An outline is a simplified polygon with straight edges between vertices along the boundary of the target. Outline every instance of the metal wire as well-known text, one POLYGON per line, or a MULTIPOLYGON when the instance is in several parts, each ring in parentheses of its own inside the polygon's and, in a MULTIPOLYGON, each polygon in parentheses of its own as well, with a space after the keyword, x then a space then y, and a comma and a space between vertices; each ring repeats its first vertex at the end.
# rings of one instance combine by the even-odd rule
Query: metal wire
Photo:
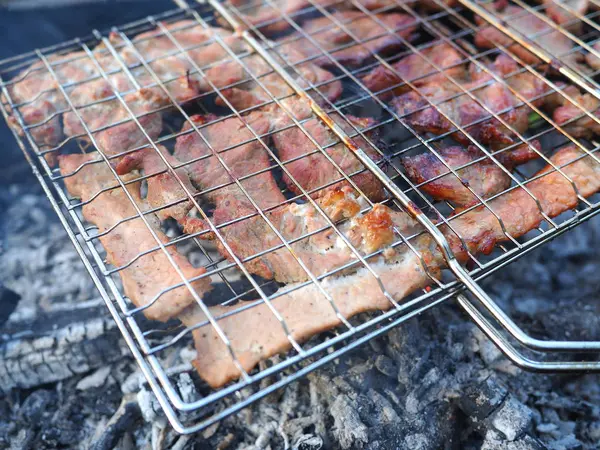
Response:
MULTIPOLYGON (((598 147, 569 133, 568 125, 584 118, 600 126, 600 119, 545 73, 542 63, 553 63, 556 70, 589 94, 600 100, 594 79, 555 62, 556 57, 533 45, 538 35, 523 37, 498 21, 495 15, 469 0, 459 0, 462 6, 475 12, 541 59, 540 64, 527 64, 510 49, 496 43, 496 49, 479 51, 470 42, 480 28, 460 11, 436 0, 440 11, 424 14, 417 2, 398 2, 370 12, 357 0, 324 6, 310 0, 300 12, 287 13, 270 0, 265 0, 255 7, 268 6, 277 16, 259 25, 246 20, 245 10, 209 0, 209 8, 177 0, 180 9, 112 29, 116 42, 95 30, 91 38, 80 39, 0 62, 1 109, 27 158, 95 282, 164 411, 177 431, 186 433, 200 430, 396 325, 467 288, 499 324, 523 345, 540 350, 599 351, 600 342, 536 341, 519 328, 477 284, 478 280, 600 212, 599 205, 581 195, 572 179, 563 170, 567 164, 555 165, 546 153, 532 146, 533 139, 563 139, 581 150, 584 156, 600 163, 596 154, 598 147), (407 210, 423 228, 408 236, 395 226, 393 248, 415 255, 434 287, 398 302, 370 263, 384 254, 383 248, 364 255, 343 232, 344 222, 333 222, 314 196, 321 190, 345 181, 362 199, 362 214, 374 205, 357 183, 356 175, 371 173, 391 195, 383 203, 407 210), (173 382, 174 373, 165 366, 166 356, 204 326, 214 329, 241 375, 241 380, 184 402, 173 382), (294 352, 279 363, 261 370, 246 371, 220 323, 224 319, 249 311, 263 303, 275 317, 294 352), (313 285, 343 325, 334 338, 307 346, 298 342, 274 300, 313 285), (364 322, 349 321, 321 282, 359 268, 365 269, 377 282, 391 309, 364 322), (509 245, 500 245, 501 253, 485 260, 468 252, 474 267, 468 272, 456 258, 446 237, 452 232, 462 241, 461 235, 453 226, 456 220, 480 207, 496 218, 509 245), (164 287, 147 303, 132 308, 119 286, 119 276, 144 256, 162 253, 182 281, 164 287), (148 143, 108 153, 97 150, 97 161, 87 161, 70 173, 59 173, 46 158, 69 152, 75 140, 85 139, 98 149, 97 134, 128 123, 143 135, 148 143), (141 314, 173 289, 187 289, 206 319, 192 325, 166 330, 144 329, 139 319, 141 314), (531 197, 548 226, 538 226, 536 235, 523 240, 512 237, 493 206, 495 200, 519 188, 531 197), (107 265, 96 243, 134 220, 141 220, 156 243, 118 268, 107 265), (581 204, 575 216, 560 221, 547 215, 538 198, 529 190, 529 184, 554 171, 569 181, 581 204), (313 273, 294 246, 323 232, 332 232, 352 255, 352 259, 324 273, 313 273), (253 219, 263 221, 280 243, 243 258, 236 256, 224 233, 227 228, 253 219), (163 241, 152 225, 155 214, 189 201, 209 228, 163 241), (289 253, 306 275, 306 280, 282 288, 273 281, 257 279, 247 265, 277 251, 289 253), (123 192, 136 212, 101 231, 83 223, 82 209, 110 192, 123 192), (189 66, 188 76, 203 81, 210 89, 196 93, 187 105, 183 105, 166 86, 178 78, 162 79, 155 66, 168 57, 177 57, 189 66), (312 207, 324 225, 293 238, 286 238, 272 218, 275 211, 301 201, 312 207), (297 193, 266 209, 243 184, 253 177, 274 172, 285 175, 297 193), (73 202, 62 183, 99 163, 110 170, 115 182, 86 199, 73 202), (452 47, 462 59, 453 66, 471 65, 490 79, 471 88, 430 59, 424 50, 443 43, 452 47), (237 188, 254 211, 216 224, 201 199, 229 188, 237 188), (460 177, 463 170, 485 161, 495 165, 511 182, 511 186, 491 196, 482 196, 460 177), (137 204, 128 189, 161 176, 171 176, 185 195, 154 207, 137 204), (439 202, 425 194, 423 187, 443 177, 456 177, 478 202, 458 211, 452 203, 439 202), (445 166, 446 172, 419 184, 411 180, 399 164, 399 159, 423 148, 445 166), (306 189, 290 170, 290 164, 318 154, 337 174, 322 186, 306 189), (179 173, 210 157, 214 157, 230 179, 216 186, 189 189, 179 173), (243 40, 247 49, 236 53, 218 33, 200 44, 184 47, 174 32, 197 27, 208 32, 216 19, 233 27, 235 39, 243 40), (258 145, 270 159, 269 166, 237 177, 223 157, 243 145, 258 145), (520 144, 528 145, 552 171, 537 176, 507 169, 499 159, 520 144), (165 168, 122 180, 113 167, 122 158, 140 151, 156 153, 165 168), (313 150, 283 162, 268 142, 272 135, 296 128, 313 150), (69 136, 52 145, 40 144, 34 134, 68 113, 75 115, 85 133, 69 136), (432 274, 415 241, 425 234, 433 238, 455 278, 445 283, 432 274), (461 134, 480 151, 480 156, 459 166, 450 165, 439 151, 446 138, 461 134), (176 139, 196 135, 210 153, 174 165, 159 148, 159 144, 171 149, 176 139), (514 136, 513 144, 501 148, 489 148, 473 137, 472 128, 493 120, 514 136), (251 137, 216 148, 205 135, 212 125, 236 119, 251 137), (378 15, 394 11, 407 15, 429 39, 416 44, 383 23, 378 15), (438 112, 453 128, 436 136, 425 135, 411 125, 410 115, 430 109, 438 112), (201 253, 205 274, 187 279, 170 254, 185 244, 201 253), (203 292, 196 292, 193 283, 201 279, 219 280, 228 294, 218 302, 233 309, 214 315, 203 292), (582 111, 580 116, 560 125, 538 104, 553 94, 582 111), (246 120, 248 113, 267 110, 285 115, 290 123, 259 135, 246 120), (456 121, 441 106, 462 96, 486 113, 469 124, 456 121), (85 108, 117 105, 127 118, 90 129, 82 112, 85 108), (137 115, 127 99, 142 89, 162 93, 169 103, 137 115), (432 70, 411 80, 403 79, 393 65, 399 56, 418 55, 432 70), (498 112, 487 105, 479 94, 493 83, 503 86, 518 103, 498 112), (391 107, 386 96, 402 88, 416 92, 425 104, 401 115, 391 107), (376 67, 383 67, 402 81, 374 93, 365 86, 362 77, 376 67), (22 111, 40 104, 45 95, 61 95, 64 106, 30 124, 22 111), (178 116, 179 125, 153 139, 140 120, 155 114, 178 116), (76 104, 70 97, 73 88, 94 82, 107 84, 111 92, 105 97, 76 104), (517 107, 535 112, 540 120, 534 132, 518 130, 505 116, 517 107), (265 99, 242 110, 228 98, 229 89, 243 89, 251 83, 265 99), (16 86, 38 76, 49 76, 53 84, 29 98, 13 101, 16 86), (449 97, 430 99, 419 85, 431 75, 442 75, 453 91, 449 97), (362 130, 348 118, 351 110, 370 104, 386 115, 362 130), (404 51, 390 58, 373 52, 369 46, 373 40, 392 35, 402 42, 404 51), (208 112, 215 97, 228 109, 202 125, 194 122, 187 106, 195 103, 208 112), (336 59, 336 51, 355 48, 367 49, 371 56, 357 67, 347 68, 336 59), (351 174, 343 169, 329 151, 343 144, 364 166, 351 174), (509 83, 519 76, 530 76, 544 85, 544 93, 530 99, 509 83), (304 39, 317 49, 317 54, 289 62, 282 46, 304 39), (324 60, 335 71, 332 79, 312 83, 300 68, 324 60), (235 65, 245 76, 226 83, 215 82, 207 72, 226 62, 235 65), (397 142, 385 149, 373 134, 384 136, 393 125, 402 125, 414 142, 397 142), (503 51, 516 63, 516 71, 501 76, 489 67, 489 58, 503 51), (92 63, 93 72, 88 78, 64 81, 58 71, 68 65, 92 63), (321 44, 316 35, 330 29, 341 30, 353 40, 332 49, 321 44), (148 59, 139 43, 161 38, 172 45, 172 50, 148 59), (382 32, 363 40, 349 26, 361 18, 369 18, 382 32), (274 41, 263 33, 267 24, 284 22, 295 36, 274 41), (323 90, 339 82, 357 87, 360 92, 336 99, 327 98, 323 90), (309 120, 320 120, 335 138, 322 145, 306 126, 309 120), (225 57, 205 64, 189 53, 210 46, 221 49, 225 57), (299 119, 289 109, 287 101, 296 97, 309 104, 313 116, 299 119), (308 34, 301 26, 308 13, 326 18, 331 24, 308 34), (245 398, 240 389, 275 374, 279 379, 245 398), (340 20, 331 10, 342 3, 362 13, 353 20, 340 20), (206 408, 209 413, 189 423, 176 411, 191 412, 206 408), (290 89, 277 96, 268 88, 274 76, 290 89), (214 414, 208 406, 235 395, 238 399, 214 414), (205 239, 211 235, 229 257, 215 254, 205 239), (120 92, 112 79, 123 75, 131 86, 120 92), (139 62, 128 66, 121 53, 130 50, 139 62), (106 70, 99 58, 108 57, 117 64, 106 70), (366 150, 379 154, 384 164, 374 163, 366 150), (140 69, 150 77, 142 83, 138 77, 140 69), (255 73, 253 63, 258 61, 262 72, 255 73), (305 364, 303 369, 292 369, 299 361, 305 364), (180 131, 182 118, 190 127, 180 131), (155 30, 140 39, 134 35, 155 30), (238 302, 252 295, 256 300, 238 302)), ((459 303, 515 363, 538 370, 600 369, 598 363, 545 363, 528 359, 513 348, 465 296, 459 296, 459 303)), ((583 15, 566 6, 573 19, 589 27, 593 41, 551 21, 542 12, 548 5, 533 8, 517 0, 517 5, 549 26, 549 31, 563 34, 575 43, 574 52, 582 49, 599 57, 592 44, 599 36, 593 13, 583 15)))

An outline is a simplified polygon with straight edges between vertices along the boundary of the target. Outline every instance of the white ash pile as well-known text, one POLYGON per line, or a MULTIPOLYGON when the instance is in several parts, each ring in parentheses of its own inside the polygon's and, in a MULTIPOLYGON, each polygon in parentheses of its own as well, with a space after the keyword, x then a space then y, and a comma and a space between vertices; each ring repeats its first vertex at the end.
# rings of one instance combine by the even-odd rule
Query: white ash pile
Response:
MULTIPOLYGON (((4 207, 0 235, 2 239, 2 282, 21 297, 14 310, 2 309, 6 321, 0 327, 0 386, 4 393, 0 400, 0 447, 14 448, 175 449, 380 449, 594 449, 600 440, 600 390, 596 376, 526 374, 512 366, 467 318, 451 303, 424 314, 339 360, 196 435, 181 437, 172 432, 126 349, 75 252, 43 195, 31 183, 0 187, 0 201, 4 207)), ((501 271, 485 283, 526 329, 559 338, 591 337, 598 331, 596 312, 585 314, 562 308, 567 302, 584 304, 593 312, 598 308, 598 286, 583 280, 598 267, 599 258, 593 251, 599 242, 594 221, 501 271)), ((194 373, 182 372, 174 375, 183 396, 199 383, 194 373)), ((191 350, 179 347, 173 359, 185 369, 191 350)))

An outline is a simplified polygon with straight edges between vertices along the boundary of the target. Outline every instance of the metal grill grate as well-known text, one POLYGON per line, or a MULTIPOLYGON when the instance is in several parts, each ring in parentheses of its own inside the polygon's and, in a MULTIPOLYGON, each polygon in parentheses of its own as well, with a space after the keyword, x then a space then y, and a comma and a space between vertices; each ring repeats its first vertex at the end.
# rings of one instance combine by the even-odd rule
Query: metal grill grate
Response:
MULTIPOLYGON (((598 95, 594 60, 599 27, 594 20, 599 11, 577 12, 565 1, 532 6, 518 0, 500 11, 487 10, 491 3, 447 2, 385 1, 378 4, 364 1, 307 1, 303 8, 290 10, 285 3, 267 0, 237 7, 212 1, 192 8, 180 0, 178 9, 102 33, 0 62, 2 111, 171 423, 180 433, 200 430, 438 303, 458 295, 458 302, 515 363, 534 370, 599 370, 597 361, 535 360, 521 353, 492 323, 488 315, 520 344, 538 351, 599 351, 600 343, 541 341, 526 335, 477 284, 478 280, 598 213, 594 183, 573 171, 582 162, 596 168, 598 144, 576 127, 583 119, 590 130, 600 123, 594 112, 598 95), (384 247, 360 247, 347 232, 377 204, 364 179, 385 187, 388 195, 381 203, 397 212, 406 211, 415 219, 404 229, 395 221, 391 242, 384 247), (197 378, 197 393, 184 396, 177 388, 177 376, 192 369, 180 350, 191 346, 193 334, 211 358, 198 362, 200 373, 215 389, 197 378), (494 219, 503 233, 496 249, 468 246, 464 223, 473 217, 494 219), (354 189, 352 200, 361 210, 356 218, 334 217, 319 193, 343 183, 354 189), (326 234, 345 255, 343 261, 321 270, 301 248, 326 234), (487 196, 463 180, 464 172, 484 163, 509 183, 487 196), (497 205, 518 195, 541 221, 525 231, 497 205), (420 153, 441 165, 444 171, 419 182, 407 175, 403 162, 420 153), (467 206, 430 196, 430 187, 453 176, 472 201, 467 206), (136 226, 139 232, 128 236, 145 244, 133 255, 106 254, 101 244, 136 226), (296 282, 284 285, 265 275, 264 260, 275 257, 298 267, 296 282), (367 285, 373 294, 359 307, 342 300, 336 279, 367 285), (143 317, 157 318, 159 306, 185 296, 196 310, 181 316, 183 307, 167 317, 183 317, 158 326, 143 317), (111 182, 77 198, 66 189, 87 173, 105 173, 111 182), (159 227, 157 217, 172 217, 177 206, 193 210, 200 227, 181 234, 171 220, 159 227), (283 209, 315 220, 315 227, 290 236, 278 220, 283 209), (473 147, 474 159, 453 166, 447 162, 443 150, 456 140, 473 147), (572 193, 567 206, 540 195, 540 183, 550 177, 572 193), (159 168, 122 175, 119 166, 137 155, 154 155, 159 168), (273 237, 265 249, 246 251, 251 236, 231 239, 235 229, 249 231, 256 227, 273 237), (329 169, 329 178, 314 185, 307 182, 297 164, 309 160, 329 169), (155 283, 140 288, 122 283, 133 271, 158 266, 155 283), (98 228, 88 223, 101 204, 126 205, 109 213, 118 220, 98 228), (192 140, 208 152, 184 161, 173 159, 178 143, 192 140), (292 133, 295 143, 310 150, 285 159, 274 141, 292 133), (538 158, 518 168, 506 167, 504 156, 521 147, 538 158), (408 78, 396 62, 409 56, 427 64, 427 71, 408 78), (543 105, 551 100, 579 111, 561 123, 543 105), (217 174, 215 184, 185 181, 190 168, 207 164, 206 176, 217 174), (428 55, 442 44, 459 56, 448 66, 441 66, 428 55), (490 86, 497 88, 513 102, 496 106, 482 97, 490 86), (153 203, 153 183, 170 182, 172 196, 153 203), (86 153, 70 171, 55 166, 58 158, 86 153), (235 159, 249 148, 263 156, 263 166, 235 159), (510 73, 499 73, 490 63, 503 52, 511 65, 510 73), (385 74, 385 87, 374 89, 366 77, 377 69, 385 74), (420 103, 407 112, 393 103, 409 93, 420 103), (427 92, 434 75, 449 93, 438 97, 427 92), (415 280, 397 284, 385 269, 393 264, 402 275, 415 280), (413 117, 433 113, 441 127, 424 126, 413 117), (324 312, 309 324, 296 320, 302 310, 324 312), (485 141, 490 124, 511 142, 485 141), (541 30, 525 35, 518 19, 534 20, 541 30), (180 42, 191 32, 205 33, 206 39, 190 45, 180 42), (551 158, 565 144, 575 149, 566 161, 551 158), (533 96, 514 83, 526 78, 539 88, 533 96), (391 13, 404 15, 399 27, 390 27, 383 17, 391 13), (556 7, 565 20, 559 26, 543 13, 556 7), (474 118, 454 113, 456 103, 478 111, 474 118), (267 183, 277 183, 278 201, 266 201, 267 183), (218 130, 235 127, 239 130, 223 144, 218 130), (369 35, 362 40, 356 22, 369 20, 369 35), (547 35, 567 48, 566 54, 555 54, 547 35), (23 95, 24 82, 39 80, 31 95, 23 95), (484 44, 476 38, 485 29, 496 31, 484 44), (152 56, 146 42, 169 49, 152 56), (514 120, 514 112, 525 110, 527 124, 514 120), (253 117, 268 118, 269 128, 258 127, 253 117), (234 34, 213 32, 218 24, 235 30, 234 34), (335 330, 307 341, 312 334, 336 326, 335 330), (287 351, 269 364, 257 360, 287 351), (244 206, 236 216, 231 205, 239 199, 244 206), (570 56, 586 53, 589 66, 570 56), (162 99, 146 109, 149 96, 162 99), (247 350, 248 342, 269 347, 247 350), (309 32, 307 28, 317 18, 321 24, 309 32), (90 98, 91 85, 102 89, 90 98), (217 221, 217 211, 231 214, 217 221), (264 322, 251 327, 258 314, 264 322), (131 144, 114 149, 114 142, 131 144), (371 310, 371 316, 353 316, 371 310), (68 74, 76 66, 79 76, 68 74)), ((358 287, 343 297, 365 292, 358 287)))

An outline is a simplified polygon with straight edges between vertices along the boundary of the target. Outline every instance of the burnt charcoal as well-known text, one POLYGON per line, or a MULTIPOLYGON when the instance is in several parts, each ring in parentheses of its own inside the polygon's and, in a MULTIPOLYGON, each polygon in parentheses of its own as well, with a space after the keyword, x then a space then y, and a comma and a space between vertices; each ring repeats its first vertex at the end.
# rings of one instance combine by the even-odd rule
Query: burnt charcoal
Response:
POLYGON ((388 377, 392 378, 397 377, 398 369, 394 361, 390 358, 384 355, 378 355, 375 361, 375 366, 379 372, 388 377))
POLYGON ((54 409, 56 401, 56 393, 47 390, 41 389, 31 393, 24 401, 20 409, 20 416, 22 420, 32 424, 36 424, 40 422, 43 416, 47 411, 49 409, 54 409))
POLYGON ((321 450, 324 444, 323 439, 317 436, 311 435, 302 435, 294 444, 292 448, 294 450, 321 450))
POLYGON ((509 441, 514 441, 526 433, 530 427, 532 419, 532 414, 530 409, 525 405, 512 396, 509 396, 499 407, 488 420, 490 424, 495 430, 499 432, 509 441))
POLYGON ((467 386, 463 394, 459 400, 459 405, 462 411, 468 416, 478 420, 482 420, 488 417, 494 411, 495 411, 504 400, 508 394, 506 389, 498 384, 496 381, 490 378, 486 378, 483 382, 478 383, 467 386))
POLYGON ((4 286, 1 280, 0 283, 0 326, 6 322, 11 314, 15 309, 20 299, 20 295, 4 286))
POLYGON ((135 424, 141 417, 140 407, 134 399, 130 397, 124 397, 122 402, 117 411, 109 421, 101 436, 89 447, 93 450, 109 450, 115 447, 117 443, 123 436, 126 431, 134 428, 135 424))

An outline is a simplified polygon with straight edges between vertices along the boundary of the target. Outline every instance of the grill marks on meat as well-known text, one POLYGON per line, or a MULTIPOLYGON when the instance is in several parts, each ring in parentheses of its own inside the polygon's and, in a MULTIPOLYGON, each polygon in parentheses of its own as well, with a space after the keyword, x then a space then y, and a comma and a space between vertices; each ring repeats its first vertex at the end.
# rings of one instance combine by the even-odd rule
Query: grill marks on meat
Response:
MULTIPOLYGON (((249 271, 265 278, 287 283, 309 280, 309 276, 296 259, 294 254, 305 264, 308 270, 316 276, 326 273, 350 261, 352 257, 350 249, 338 241, 335 232, 329 228, 325 217, 310 205, 288 204, 279 189, 269 169, 271 165, 267 152, 258 141, 251 141, 228 150, 224 149, 251 140, 253 135, 236 117, 211 124, 215 117, 195 116, 194 120, 199 124, 210 123, 200 130, 216 152, 220 152, 227 169, 222 166, 209 148, 196 133, 178 138, 174 155, 181 162, 204 158, 186 166, 193 182, 203 190, 209 190, 204 196, 215 204, 213 219, 215 226, 224 225, 220 230, 221 236, 239 259, 254 258, 244 264, 249 271), (251 176, 240 181, 243 187, 260 209, 270 209, 265 214, 272 227, 259 215, 249 199, 237 185, 233 184, 230 175, 237 178, 251 176), (260 257, 254 256, 283 244, 274 229, 287 241, 297 240, 291 244, 294 255, 285 247, 271 251, 260 257)), ((356 214, 360 208, 358 201, 352 190, 340 188, 328 190, 318 202, 333 222, 356 214)), ((265 134, 271 127, 270 119, 264 114, 257 112, 244 117, 246 122, 258 135, 265 134)), ((185 229, 188 233, 206 230, 206 223, 189 217, 184 220, 185 229)), ((368 236, 356 241, 358 246, 367 248, 376 237, 368 236)), ((219 239, 217 243, 220 252, 227 258, 232 257, 219 239)), ((149 181, 149 197, 152 186, 149 181)))
MULTIPOLYGON (((573 53, 574 43, 564 34, 558 31, 554 31, 551 26, 533 14, 517 6, 509 5, 501 11, 495 11, 492 4, 487 4, 486 8, 502 21, 507 24, 509 28, 530 39, 557 60, 563 62, 577 70, 586 71, 586 68, 579 63, 582 55, 577 53, 573 53)), ((541 61, 522 46, 497 29, 488 25, 481 17, 476 16, 476 23, 482 27, 475 36, 475 44, 482 48, 495 48, 499 45, 504 46, 528 64, 536 64, 541 61)))
POLYGON ((334 59, 347 66, 358 66, 374 54, 386 54, 401 47, 404 39, 410 39, 415 30, 415 19, 409 15, 395 13, 387 14, 376 14, 375 16, 384 26, 380 24, 360 11, 339 11, 333 13, 331 18, 325 16, 310 20, 304 23, 302 32, 297 31, 291 35, 281 39, 283 49, 291 48, 297 51, 299 59, 290 62, 295 63, 302 59, 313 58, 312 62, 320 66, 330 66, 334 64, 322 50, 329 52, 334 59), (357 42, 344 29, 348 29, 362 44, 357 42), (317 42, 319 47, 315 46, 306 36, 308 35, 317 42))
MULTIPOLYGON (((470 146, 466 148, 459 146, 441 148, 438 152, 447 166, 435 155, 429 152, 405 158, 401 161, 408 176, 415 184, 423 184, 418 188, 439 201, 450 201, 457 207, 466 208, 480 202, 473 193, 484 199, 489 198, 506 190, 511 184, 511 178, 499 165, 487 157, 481 161, 473 162, 485 156, 476 146, 470 146), (458 177, 449 171, 448 167, 457 170, 458 177)), ((509 172, 518 164, 523 164, 540 156, 527 143, 512 150, 507 150, 495 156, 509 172)), ((531 143, 539 152, 540 148, 538 140, 531 143)))
MULTIPOLYGON (((280 158, 292 176, 305 191, 317 191, 310 195, 317 197, 323 194, 326 185, 336 180, 341 180, 334 187, 348 185, 339 171, 313 143, 298 126, 273 133, 273 140, 280 158)), ((350 177, 361 191, 371 200, 380 202, 384 197, 383 186, 371 172, 367 170, 351 150, 347 148, 325 124, 313 114, 308 103, 298 100, 291 100, 285 103, 292 114, 321 147, 330 146, 324 150, 346 175, 355 174, 350 177)), ((354 140, 374 161, 379 161, 382 157, 360 136, 354 140)), ((281 111, 274 122, 274 129, 278 130, 290 125, 292 121, 289 115, 281 111)), ((374 124, 373 119, 347 116, 360 131, 374 124)), ((299 187, 284 173, 284 180, 290 191, 296 194, 302 193, 299 187)), ((353 131, 343 118, 333 115, 334 121, 349 134, 353 131)))
MULTIPOLYGON (((65 184, 71 195, 87 203, 83 207, 83 216, 89 222, 97 226, 99 233, 108 233, 98 238, 107 252, 106 261, 116 267, 129 265, 118 272, 123 283, 125 293, 137 307, 147 305, 158 295, 157 300, 143 312, 148 318, 154 320, 166 321, 177 316, 180 312, 194 302, 194 298, 186 286, 181 286, 160 294, 160 292, 183 282, 163 251, 159 249, 138 258, 139 254, 158 246, 156 241, 140 217, 117 224, 121 221, 137 214, 122 188, 112 189, 97 195, 101 190, 115 186, 116 180, 108 167, 102 162, 87 165, 78 170, 83 163, 95 160, 93 155, 64 155, 59 158, 60 171, 65 177, 65 184)), ((167 246, 167 251, 181 271, 186 279, 197 277, 206 272, 204 268, 194 268, 185 257, 181 256, 173 246, 167 246)), ((127 185, 128 192, 142 212, 148 210, 148 204, 141 198, 139 182, 127 185)), ((161 242, 165 245, 169 240, 160 230, 157 218, 152 214, 146 214, 145 217, 161 242)), ((210 289, 210 280, 206 278, 190 283, 200 297, 210 289)), ((127 181, 131 177, 124 177, 122 181, 127 181)))
MULTIPOLYGON (((264 209, 274 207, 285 201, 269 169, 271 164, 267 152, 259 141, 255 140, 251 131, 238 118, 231 118, 204 126, 200 131, 213 150, 206 143, 196 132, 179 137, 176 143, 174 155, 182 164, 198 159, 186 167, 193 183, 206 193, 205 197, 214 204, 213 221, 216 226, 244 218, 219 230, 222 236, 238 258, 243 259, 253 256, 261 251, 269 248, 269 243, 278 239, 261 217, 247 217, 258 213, 249 198, 233 181, 233 177, 238 178, 252 175, 239 183, 258 207, 264 209), (213 149, 222 158, 225 168, 214 154, 213 149)), ((259 258, 246 263, 247 270, 268 279, 275 278, 287 279, 287 275, 278 275, 287 271, 296 272, 296 267, 276 264, 271 265, 269 259, 259 258)), ((260 112, 254 112, 244 118, 247 125, 259 136, 266 134, 270 127, 270 120, 260 112)), ((197 232, 206 228, 204 222, 188 218, 184 226, 186 232, 197 232)), ((199 127, 215 120, 214 116, 195 116, 191 118, 199 127)), ((219 239, 218 242, 219 250, 225 257, 232 258, 219 239)), ((191 125, 186 124, 183 131, 191 129, 191 125)))
MULTIPOLYGON (((469 76, 461 80, 457 80, 458 86, 449 82, 435 81, 419 87, 420 93, 415 90, 396 97, 392 102, 392 106, 408 125, 417 131, 441 134, 456 130, 450 119, 463 128, 476 140, 484 144, 500 144, 505 145, 513 143, 512 132, 491 115, 484 107, 488 108, 492 113, 499 114, 502 119, 520 133, 524 132, 528 126, 529 107, 521 105, 522 101, 512 93, 508 85, 520 93, 525 100, 529 101, 541 96, 548 89, 542 81, 530 73, 511 74, 518 71, 518 67, 514 61, 505 55, 500 55, 490 67, 491 71, 503 77, 505 81, 496 81, 491 74, 478 69, 475 65, 470 66, 469 76), (434 103, 435 107, 429 106, 427 99, 434 103), (468 90, 477 100, 466 94, 468 90), (477 123, 468 127, 473 121, 477 123)), ((471 141, 461 131, 453 135, 457 141, 466 144, 471 141)))
POLYGON ((465 58, 451 45, 444 43, 439 43, 421 50, 420 54, 414 53, 404 57, 392 65, 393 71, 384 66, 378 66, 362 78, 362 83, 372 92, 378 92, 393 86, 396 86, 391 92, 387 92, 381 95, 384 98, 393 93, 398 95, 410 89, 407 85, 397 86, 405 81, 409 81, 417 87, 438 82, 449 82, 444 73, 453 78, 459 79, 465 76, 466 68, 464 63, 465 58), (433 65, 427 61, 432 61, 433 65))
MULTIPOLYGON (((277 320, 264 303, 253 308, 222 318, 219 322, 243 368, 248 372, 261 360, 290 349, 290 343, 277 320)), ((273 299, 272 303, 286 322, 295 340, 304 341, 313 335, 341 324, 327 300, 321 295, 316 286, 311 284, 273 299)), ((320 284, 329 293, 343 316, 348 318, 363 312, 389 309, 392 305, 379 287, 377 281, 367 269, 360 269, 353 274, 337 277, 327 277, 320 284)), ((414 291, 431 283, 431 279, 421 265, 418 257, 405 248, 397 248, 393 255, 371 261, 371 265, 392 297, 398 301, 414 291)), ((195 366, 202 378, 215 388, 241 376, 222 342, 210 326, 192 331, 198 355, 195 366)), ((508 240, 496 217, 483 206, 452 219, 452 226, 463 238, 471 254, 488 253, 499 243, 508 240)), ((515 238, 523 235, 540 224, 543 217, 535 201, 522 189, 515 189, 489 202, 491 208, 502 220, 508 232, 515 238)), ((541 177, 527 184, 529 189, 539 200, 544 212, 551 218, 577 206, 578 198, 570 182, 548 166, 539 173, 541 177)), ((573 181, 583 196, 589 196, 600 190, 600 165, 574 147, 566 147, 556 152, 550 159, 573 181)), ((428 235, 420 235, 413 244, 422 254, 432 275, 437 276, 444 263, 443 257, 428 235)), ((455 254, 463 262, 468 261, 468 253, 454 234, 446 228, 442 228, 455 254)), ((190 309, 180 318, 188 327, 205 319, 198 309, 190 309)), ((219 307, 210 309, 213 314, 218 316, 234 311, 237 306, 219 307)), ((402 227, 410 226, 405 222, 397 226, 402 227)))

